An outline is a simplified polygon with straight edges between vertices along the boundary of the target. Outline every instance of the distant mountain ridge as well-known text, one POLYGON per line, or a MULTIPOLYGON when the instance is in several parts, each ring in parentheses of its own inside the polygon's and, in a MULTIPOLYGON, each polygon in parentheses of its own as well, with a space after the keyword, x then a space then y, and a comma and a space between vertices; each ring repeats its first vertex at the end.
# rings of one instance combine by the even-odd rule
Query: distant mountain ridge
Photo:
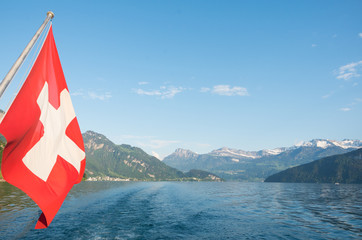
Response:
POLYGON ((88 131, 82 134, 84 142, 86 154, 86 171, 87 177, 93 180, 127 179, 132 180, 161 181, 159 180, 179 180, 183 181, 187 180, 196 181, 222 181, 222 179, 211 173, 199 170, 198 171, 194 170, 184 173, 174 168, 170 167, 158 159, 149 155, 139 148, 124 144, 120 145, 116 145, 103 135, 92 131, 88 131))
POLYGON ((266 178, 265 182, 286 182, 309 183, 349 183, 362 184, 362 148, 354 151, 343 154, 337 155, 332 156, 324 158, 305 164, 296 167, 290 168, 266 178))
POLYGON ((325 149, 331 147, 339 147, 345 149, 357 149, 362 147, 362 140, 352 140, 346 139, 342 141, 329 140, 323 139, 313 139, 313 140, 297 144, 290 147, 283 147, 279 148, 262 150, 258 151, 246 151, 234 149, 229 148, 225 147, 215 150, 209 153, 210 155, 219 156, 239 157, 252 158, 252 159, 276 155, 280 154, 284 152, 300 148, 301 147, 313 147, 325 149))
POLYGON ((225 147, 218 149, 206 154, 198 154, 188 150, 182 149, 178 149, 173 153, 162 160, 167 164, 183 171, 187 171, 195 168, 210 171, 228 180, 247 181, 262 181, 267 177, 273 174, 288 168, 313 161, 320 158, 337 154, 345 153, 362 147, 362 140, 348 140, 338 141, 322 139, 315 139, 310 141, 301 143, 290 147, 282 147, 269 150, 251 151, 238 150, 225 147))

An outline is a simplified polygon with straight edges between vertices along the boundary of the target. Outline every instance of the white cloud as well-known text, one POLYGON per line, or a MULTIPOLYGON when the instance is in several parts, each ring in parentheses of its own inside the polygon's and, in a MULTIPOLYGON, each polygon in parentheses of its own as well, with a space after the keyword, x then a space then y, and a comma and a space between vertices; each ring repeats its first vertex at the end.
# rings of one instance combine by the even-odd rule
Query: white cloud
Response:
POLYGON ((349 80, 349 79, 353 78, 360 77, 360 75, 358 72, 362 67, 362 61, 358 61, 360 62, 353 62, 351 63, 340 67, 338 73, 337 79, 349 80))
POLYGON ((326 99, 330 97, 334 94, 334 91, 333 91, 321 97, 324 99, 326 99))
POLYGON ((161 94, 162 93, 158 90, 146 91, 142 89, 137 89, 136 92, 139 95, 155 96, 160 96, 161 94))
POLYGON ((181 87, 164 87, 163 90, 164 90, 162 96, 162 98, 170 98, 174 97, 177 93, 183 92, 182 91, 185 89, 181 87))
POLYGON ((312 44, 312 47, 317 47, 317 44, 312 44))
POLYGON ((139 95, 155 96, 159 96, 163 99, 167 99, 172 98, 177 94, 180 93, 185 90, 183 87, 164 86, 161 86, 160 89, 156 90, 152 90, 148 91, 142 89, 138 89, 134 91, 139 95))
POLYGON ((237 86, 233 87, 231 87, 228 85, 218 85, 214 86, 211 92, 215 94, 226 96, 248 96, 249 94, 246 88, 237 86))
MULTIPOLYGON (((194 89, 190 88, 179 87, 169 86, 162 86, 158 88, 160 89, 146 90, 140 88, 138 89, 134 89, 134 92, 138 94, 139 95, 154 96, 158 96, 163 99, 168 99, 172 98, 177 94, 178 94, 187 90, 191 91, 194 89)), ((215 85, 214 87, 210 88, 206 87, 202 87, 199 91, 204 93, 209 92, 219 95, 228 96, 249 96, 249 94, 246 88, 238 86, 230 87, 230 85, 215 85)))
POLYGON ((103 92, 91 90, 88 90, 85 94, 85 90, 81 89, 74 92, 70 94, 73 96, 81 96, 85 99, 99 100, 104 101, 112 97, 112 96, 111 92, 103 92))
POLYGON ((201 92, 208 92, 212 89, 206 87, 202 87, 200 91, 201 92))
POLYGON ((138 82, 138 85, 146 85, 150 83, 143 81, 142 82, 138 82))
POLYGON ((153 151, 151 152, 152 156, 156 157, 157 159, 161 159, 159 154, 153 151))
POLYGON ((84 96, 84 92, 81 88, 80 90, 78 90, 74 92, 71 93, 71 96, 84 96))
POLYGON ((358 35, 361 39, 362 37, 362 33, 359 33, 358 35))
POLYGON ((341 108, 340 111, 342 111, 347 112, 352 110, 353 109, 349 108, 345 107, 347 108, 341 108))
POLYGON ((101 93, 97 93, 93 91, 88 91, 88 95, 91 99, 95 100, 99 100, 103 101, 108 99, 112 97, 111 93, 109 92, 101 93))
POLYGON ((362 99, 360 98, 355 98, 353 102, 350 104, 349 105, 349 106, 353 106, 358 105, 361 103, 362 103, 362 99))

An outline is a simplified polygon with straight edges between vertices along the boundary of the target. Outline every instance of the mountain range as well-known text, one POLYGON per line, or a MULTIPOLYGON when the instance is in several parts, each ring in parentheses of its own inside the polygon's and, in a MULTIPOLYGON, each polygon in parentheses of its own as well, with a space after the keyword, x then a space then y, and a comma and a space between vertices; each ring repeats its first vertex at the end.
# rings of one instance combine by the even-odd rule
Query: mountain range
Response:
POLYGON ((286 182, 309 183, 347 183, 362 184, 362 148, 354 151, 343 154, 328 157, 313 161, 313 162, 301 165, 296 167, 290 168, 266 178, 265 182, 286 182))
POLYGON ((163 162, 172 167, 185 171, 192 169, 199 169, 212 172, 227 180, 242 181, 263 181, 266 177, 286 169, 292 167, 311 162, 314 160, 333 155, 345 153, 362 147, 362 141, 358 140, 349 140, 337 141, 321 139, 315 139, 310 141, 301 143, 290 147, 285 147, 268 150, 252 151, 245 151, 223 147, 206 154, 198 154, 189 150, 182 149, 178 149, 170 155, 164 158, 163 162))
MULTIPOLYGON (((86 155, 86 166, 84 178, 93 181, 103 180, 108 181, 122 181, 126 180, 141 181, 224 181, 221 178, 209 172, 194 169, 185 173, 169 166, 153 156, 149 155, 139 148, 124 144, 120 145, 116 145, 103 135, 92 131, 88 131, 82 134, 84 142, 86 155)), ((2 155, 6 141, 4 137, 0 134, 0 166, 1 164, 2 155)), ((0 173, 0 179, 2 179, 1 171, 0 173)))
POLYGON ((222 181, 222 179, 211 173, 199 170, 191 170, 185 173, 174 168, 170 167, 158 159, 144 152, 142 149, 125 144, 117 145, 112 142, 103 135, 92 131, 88 131, 82 134, 84 142, 86 155, 86 169, 85 171, 88 179, 97 180, 122 180, 126 179, 131 180, 159 181, 163 180, 194 181, 222 181))
MULTIPOLYGON (((311 162, 315 160, 334 155, 350 152, 362 147, 362 141, 358 140, 350 140, 336 141, 321 139, 317 139, 292 146, 273 149, 269 150, 251 151, 245 151, 223 147, 206 154, 198 154, 189 150, 182 149, 178 149, 162 161, 144 152, 142 149, 124 144, 120 145, 116 145, 103 135, 92 131, 88 131, 82 134, 84 142, 87 160, 85 175, 89 180, 132 180, 155 181, 173 180, 182 181, 222 181, 222 179, 236 181, 262 181, 269 176, 286 169, 311 162)), ((0 135, 0 158, 6 142, 4 138, 0 135)))

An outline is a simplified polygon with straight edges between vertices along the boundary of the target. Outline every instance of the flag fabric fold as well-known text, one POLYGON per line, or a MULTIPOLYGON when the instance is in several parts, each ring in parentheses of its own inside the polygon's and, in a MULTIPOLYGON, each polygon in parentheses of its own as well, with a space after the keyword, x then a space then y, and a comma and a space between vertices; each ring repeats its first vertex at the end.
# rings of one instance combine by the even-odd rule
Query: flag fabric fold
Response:
POLYGON ((56 47, 52 30, 52 26, 50 26, 47 36, 36 60, 28 76, 16 97, 0 123, 0 131, 8 142, 4 148, 1 169, 4 180, 24 191, 41 209, 42 213, 35 227, 36 229, 48 227, 55 216, 73 185, 81 181, 85 168, 85 153, 83 139, 71 101, 69 91, 65 79, 56 47))

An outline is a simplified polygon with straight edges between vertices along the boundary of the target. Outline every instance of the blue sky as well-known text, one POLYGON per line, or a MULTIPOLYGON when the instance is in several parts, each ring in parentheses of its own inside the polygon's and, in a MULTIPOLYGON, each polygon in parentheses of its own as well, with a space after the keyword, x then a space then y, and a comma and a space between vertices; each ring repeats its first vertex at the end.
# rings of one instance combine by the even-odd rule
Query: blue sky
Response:
MULTIPOLYGON (((317 138, 325 138, 335 140, 362 138, 362 1, 198 1, 4 1, 0 3, 0 79, 4 77, 44 19, 48 10, 54 11, 53 30, 60 57, 74 106, 82 132, 92 130, 103 134, 119 145, 124 143, 139 147, 161 158, 171 153, 177 148, 185 148, 202 154, 224 146, 246 150, 259 150, 287 146, 317 138)), ((0 100, 0 107, 4 109, 8 100, 6 96, 0 100)))

